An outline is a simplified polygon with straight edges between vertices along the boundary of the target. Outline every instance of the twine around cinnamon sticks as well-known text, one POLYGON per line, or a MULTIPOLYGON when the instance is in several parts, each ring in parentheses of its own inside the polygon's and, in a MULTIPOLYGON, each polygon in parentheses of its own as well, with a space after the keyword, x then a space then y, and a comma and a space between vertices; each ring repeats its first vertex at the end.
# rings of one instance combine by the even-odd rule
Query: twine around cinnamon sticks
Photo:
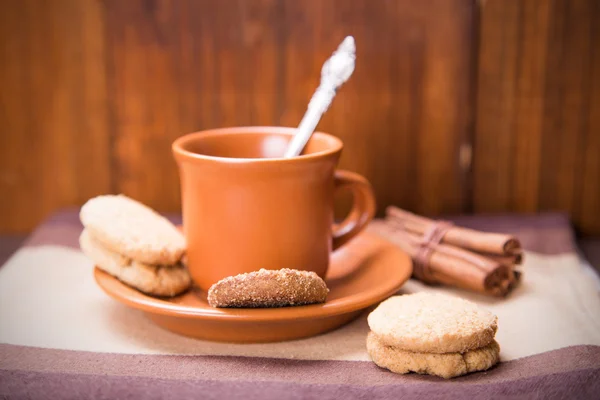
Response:
POLYGON ((504 234, 482 232, 456 226, 449 222, 432 220, 406 211, 390 205, 386 210, 386 220, 372 222, 372 229, 397 245, 409 254, 413 260, 414 268, 413 277, 429 284, 444 284, 495 296, 506 296, 518 282, 521 274, 514 267, 521 264, 523 255, 520 243, 517 238, 504 234))

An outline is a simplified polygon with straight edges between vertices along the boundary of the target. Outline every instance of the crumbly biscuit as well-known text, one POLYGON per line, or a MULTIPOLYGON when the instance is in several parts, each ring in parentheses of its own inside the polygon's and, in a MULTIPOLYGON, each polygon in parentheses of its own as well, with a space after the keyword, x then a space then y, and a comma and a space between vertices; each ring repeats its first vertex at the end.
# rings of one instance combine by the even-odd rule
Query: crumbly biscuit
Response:
POLYGON ((229 277, 223 279, 211 286, 208 293, 208 303, 213 307, 226 307, 249 308, 294 306, 325 302, 327 295, 329 291, 324 281, 314 272, 289 269, 271 270, 261 269, 261 270, 229 277))
POLYGON ((439 294, 418 293, 408 295, 394 296, 381 303, 368 317, 368 323, 370 328, 384 344, 408 351, 432 353, 460 353, 486 346, 492 342, 497 329, 497 317, 488 311, 469 301, 455 297, 439 294))
POLYGON ((464 353, 453 353, 439 354, 405 351, 383 344, 374 333, 370 332, 367 337, 367 350, 373 362, 380 367, 385 368, 395 373, 404 374, 411 372, 434 375, 447 379, 473 372, 487 370, 499 362, 499 356, 500 348, 497 342, 493 341, 489 344, 481 348, 470 350, 464 353))
POLYGON ((91 199, 84 204, 80 211, 80 219, 85 228, 89 230, 92 236, 110 250, 142 263, 153 265, 173 265, 180 261, 186 249, 185 237, 171 222, 145 205, 123 195, 103 195, 91 199))
POLYGON ((128 285, 150 295, 170 297, 180 294, 188 289, 191 285, 191 279, 188 272, 182 264, 178 264, 171 266, 150 265, 134 261, 129 258, 109 250, 93 237, 87 229, 84 229, 79 239, 80 246, 82 250, 96 265, 99 268, 128 285))

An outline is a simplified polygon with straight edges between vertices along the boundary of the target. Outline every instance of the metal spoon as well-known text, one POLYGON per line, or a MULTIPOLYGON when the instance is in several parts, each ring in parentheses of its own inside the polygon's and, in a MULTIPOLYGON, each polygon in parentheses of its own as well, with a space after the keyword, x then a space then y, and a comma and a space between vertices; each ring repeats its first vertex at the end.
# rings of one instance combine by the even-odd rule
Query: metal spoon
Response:
POLYGON ((284 155, 285 159, 297 156, 301 153, 310 138, 322 116, 328 109, 335 95, 338 88, 349 79, 353 72, 355 67, 355 42, 353 36, 347 36, 328 60, 324 64, 321 71, 321 79, 319 87, 317 88, 310 101, 306 112, 298 127, 297 132, 292 139, 284 155))

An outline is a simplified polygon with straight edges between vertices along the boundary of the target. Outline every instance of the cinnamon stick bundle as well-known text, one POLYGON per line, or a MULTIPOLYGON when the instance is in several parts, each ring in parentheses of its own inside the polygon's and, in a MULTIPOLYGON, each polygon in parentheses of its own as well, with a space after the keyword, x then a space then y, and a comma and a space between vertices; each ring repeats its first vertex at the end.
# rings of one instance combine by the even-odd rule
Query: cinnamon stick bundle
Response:
MULTIPOLYGON (((452 227, 445 235, 442 242, 463 248, 473 250, 477 252, 493 254, 503 256, 521 254, 521 247, 519 241, 514 237, 509 235, 476 231, 471 229, 459 227, 452 227)), ((422 235, 436 222, 390 205, 386 210, 387 218, 395 221, 402 225, 406 231, 422 235)))
POLYGON ((414 277, 428 284, 444 284, 495 296, 505 296, 518 283, 521 274, 514 267, 522 262, 521 245, 517 238, 509 235, 482 232, 452 225, 436 230, 440 227, 439 222, 413 214, 393 206, 386 209, 386 219, 382 221, 374 221, 371 225, 371 229, 390 240, 409 254, 415 263, 414 277))

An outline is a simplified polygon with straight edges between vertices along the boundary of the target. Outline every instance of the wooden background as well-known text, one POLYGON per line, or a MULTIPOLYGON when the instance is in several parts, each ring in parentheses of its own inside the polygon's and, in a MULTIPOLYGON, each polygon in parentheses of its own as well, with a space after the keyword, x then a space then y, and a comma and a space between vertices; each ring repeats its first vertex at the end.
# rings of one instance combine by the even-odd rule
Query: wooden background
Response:
POLYGON ((352 78, 340 91, 318 128, 341 137, 346 145, 340 166, 364 174, 375 186, 380 214, 389 203, 432 216, 451 213, 566 211, 582 234, 600 234, 600 1, 588 0, 425 0, 170 0, 0 0, 0 232, 27 232, 57 208, 79 205, 98 194, 123 192, 162 211, 179 211, 179 181, 169 146, 175 137, 204 128, 239 125, 297 125, 319 80, 321 65, 346 34, 356 37, 358 64, 352 78))

